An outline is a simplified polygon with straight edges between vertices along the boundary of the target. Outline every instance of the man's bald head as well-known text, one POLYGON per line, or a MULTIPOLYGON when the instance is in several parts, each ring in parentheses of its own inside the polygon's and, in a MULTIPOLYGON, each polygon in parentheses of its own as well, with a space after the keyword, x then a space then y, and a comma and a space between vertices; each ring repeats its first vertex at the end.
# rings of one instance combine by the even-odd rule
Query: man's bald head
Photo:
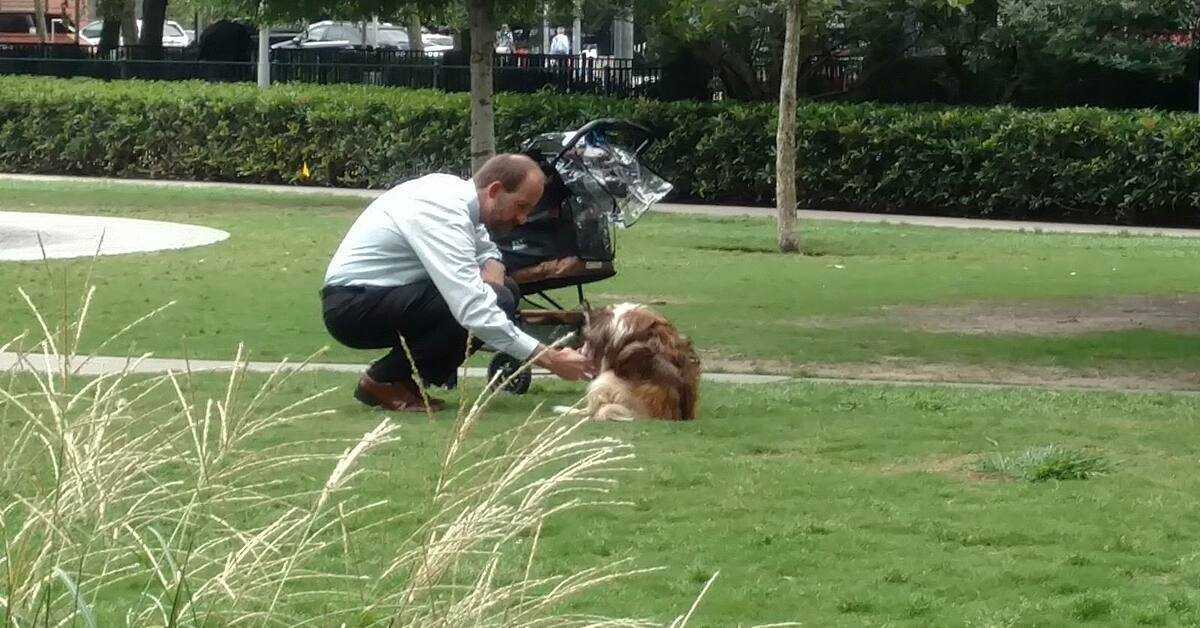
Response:
POLYGON ((541 169, 535 161, 526 155, 514 154, 500 154, 491 158, 475 173, 473 180, 478 193, 481 221, 494 232, 503 234, 523 223, 541 198, 546 179, 541 169))
POLYGON ((544 178, 541 169, 533 159, 524 154, 498 154, 487 160, 474 175, 473 179, 477 188, 484 189, 493 182, 500 182, 505 192, 515 192, 531 173, 536 173, 540 178, 544 178))

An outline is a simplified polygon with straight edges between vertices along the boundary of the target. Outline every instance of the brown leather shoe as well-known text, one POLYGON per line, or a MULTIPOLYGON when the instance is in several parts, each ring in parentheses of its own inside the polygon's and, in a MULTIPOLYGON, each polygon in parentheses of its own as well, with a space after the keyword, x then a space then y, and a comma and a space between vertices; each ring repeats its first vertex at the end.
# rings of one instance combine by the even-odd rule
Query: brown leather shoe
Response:
MULTIPOLYGON (((360 380, 354 392, 354 397, 361 402, 371 407, 381 407, 387 410, 401 412, 427 412, 425 402, 416 383, 411 380, 388 383, 377 382, 365 374, 360 380)), ((440 411, 446 407, 443 400, 430 397, 428 401, 428 410, 435 412, 440 411)))

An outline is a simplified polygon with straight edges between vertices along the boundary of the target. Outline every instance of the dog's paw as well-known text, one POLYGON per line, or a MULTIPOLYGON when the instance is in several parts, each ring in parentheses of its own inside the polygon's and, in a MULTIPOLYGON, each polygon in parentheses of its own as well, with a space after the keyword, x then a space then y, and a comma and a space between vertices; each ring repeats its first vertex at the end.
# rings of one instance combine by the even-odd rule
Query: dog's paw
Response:
POLYGON ((596 421, 630 422, 636 418, 633 412, 624 406, 617 404, 608 404, 599 408, 592 417, 596 421))

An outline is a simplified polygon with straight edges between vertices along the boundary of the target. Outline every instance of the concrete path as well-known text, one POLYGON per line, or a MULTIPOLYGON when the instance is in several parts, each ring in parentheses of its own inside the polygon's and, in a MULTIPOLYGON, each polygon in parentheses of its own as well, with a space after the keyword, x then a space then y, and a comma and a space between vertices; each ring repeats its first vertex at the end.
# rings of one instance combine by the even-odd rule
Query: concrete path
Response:
POLYGON ((230 237, 227 232, 206 227, 168 222, 123 218, 25 212, 0 211, 0 261, 33 261, 45 258, 60 259, 180 249, 202 246, 222 241, 230 237))
MULTIPOLYGON (((707 382, 748 385, 799 383, 845 386, 882 386, 904 388, 943 388, 996 391, 1009 390, 1039 390, 1064 392, 1200 396, 1200 391, 1184 390, 1094 387, 1047 382, 1037 385, 996 382, 953 382, 929 380, 894 380, 859 378, 796 377, 742 373, 706 373, 701 377, 707 382)), ((232 362, 215 360, 189 360, 166 358, 147 358, 136 363, 126 358, 110 356, 92 358, 77 357, 70 366, 82 376, 96 376, 121 372, 127 369, 131 373, 150 375, 172 372, 214 373, 229 372, 233 366, 232 362)), ((23 361, 17 353, 0 352, 0 372, 57 372, 59 365, 56 355, 26 354, 23 361)), ((358 375, 363 372, 366 364, 322 363, 310 363, 304 370, 358 375)), ((281 366, 279 362, 249 362, 245 370, 254 373, 272 373, 281 366)), ((469 378, 486 378, 486 368, 467 368, 465 376, 469 378)), ((551 378, 549 371, 534 369, 534 378, 551 378)), ((289 362, 287 366, 294 367, 297 363, 289 362)))
MULTIPOLYGON (((851 212, 803 210, 798 215, 803 220, 822 220, 864 223, 879 223, 962 229, 976 229, 1044 233, 1098 234, 1200 238, 1200 229, 1159 228, 1155 227, 1127 227, 1106 225, 974 219, 851 212)), ((321 195, 360 198, 366 200, 377 198, 383 192, 376 190, 225 183, 213 182, 168 181, 39 175, 0 174, 0 182, 9 181, 52 183, 78 183, 99 186, 126 185, 188 189, 225 189, 299 195, 321 195)), ((774 216, 774 209, 763 207, 660 203, 653 210, 664 213, 726 217, 744 216, 769 218, 774 216)))
MULTIPOLYGON (((71 363, 72 370, 78 369, 79 375, 94 376, 121 372, 127 368, 131 373, 146 374, 161 374, 170 371, 181 373, 188 371, 195 372, 229 372, 233 367, 232 361, 190 360, 163 358, 147 358, 135 364, 125 357, 98 356, 92 358, 78 357, 71 363)), ((12 371, 23 372, 57 372, 61 361, 57 356, 42 354, 27 354, 22 361, 18 353, 0 352, 0 372, 12 371)), ((702 376, 707 381, 738 384, 764 384, 790 381, 790 377, 774 375, 707 373, 702 376)), ((366 364, 313 363, 306 366, 306 370, 358 374, 363 372, 366 364)), ((249 362, 246 371, 258 373, 272 373, 281 365, 276 362, 249 362)), ((479 378, 486 377, 486 370, 482 368, 467 368, 466 377, 479 378)), ((550 372, 535 368, 534 377, 550 377, 550 372)))

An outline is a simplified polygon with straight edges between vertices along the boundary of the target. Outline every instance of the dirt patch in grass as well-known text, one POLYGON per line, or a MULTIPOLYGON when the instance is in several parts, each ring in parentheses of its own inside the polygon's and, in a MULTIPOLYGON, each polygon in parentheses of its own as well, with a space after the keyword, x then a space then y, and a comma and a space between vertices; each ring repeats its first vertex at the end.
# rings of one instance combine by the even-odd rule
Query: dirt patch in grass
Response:
POLYGON ((701 349, 699 351, 704 370, 709 372, 762 374, 767 375, 797 375, 801 370, 799 366, 786 361, 765 359, 747 358, 733 358, 724 356, 717 351, 701 349))
POLYGON ((937 456, 905 463, 886 465, 879 470, 883 475, 904 475, 918 473, 927 473, 964 481, 979 482, 997 482, 998 478, 976 472, 974 467, 983 457, 979 454, 963 454, 951 456, 937 456))
POLYGON ((800 370, 804 376, 818 378, 907 382, 922 382, 1013 385, 1104 390, 1138 390, 1155 391, 1200 390, 1200 373, 1158 373, 1118 376, 1099 373, 1083 373, 1057 368, 1035 367, 998 367, 945 363, 919 363, 907 360, 897 360, 872 363, 817 364, 803 366, 800 370))
POLYGON ((719 352, 701 350, 705 370, 709 372, 770 374, 833 380, 1021 386, 1110 391, 1138 390, 1151 391, 1200 391, 1200 373, 1178 372, 1148 373, 1137 375, 1115 375, 1097 372, 1082 372, 1059 368, 1039 367, 988 366, 951 363, 928 363, 905 359, 883 359, 875 362, 795 364, 784 361, 722 356, 719 352))
POLYGON ((1179 295, 1171 297, 1153 296, 1132 296, 1063 300, 990 303, 974 303, 957 306, 905 307, 889 310, 884 317, 910 328, 937 333, 1004 335, 1063 336, 1102 332, 1132 330, 1151 330, 1185 334, 1200 334, 1200 295, 1179 295))
POLYGON ((1200 334, 1200 294, 1171 296, 1127 296, 1079 299, 1002 302, 978 302, 956 305, 881 307, 879 314, 844 317, 808 317, 794 322, 803 327, 836 328, 878 325, 892 325, 925 332, 979 335, 1068 336, 1102 332, 1136 330, 1152 330, 1183 334, 1200 334))
POLYGON ((603 293, 598 293, 591 296, 598 306, 601 303, 635 303, 652 306, 673 305, 680 305, 692 303, 692 300, 676 296, 603 293))

